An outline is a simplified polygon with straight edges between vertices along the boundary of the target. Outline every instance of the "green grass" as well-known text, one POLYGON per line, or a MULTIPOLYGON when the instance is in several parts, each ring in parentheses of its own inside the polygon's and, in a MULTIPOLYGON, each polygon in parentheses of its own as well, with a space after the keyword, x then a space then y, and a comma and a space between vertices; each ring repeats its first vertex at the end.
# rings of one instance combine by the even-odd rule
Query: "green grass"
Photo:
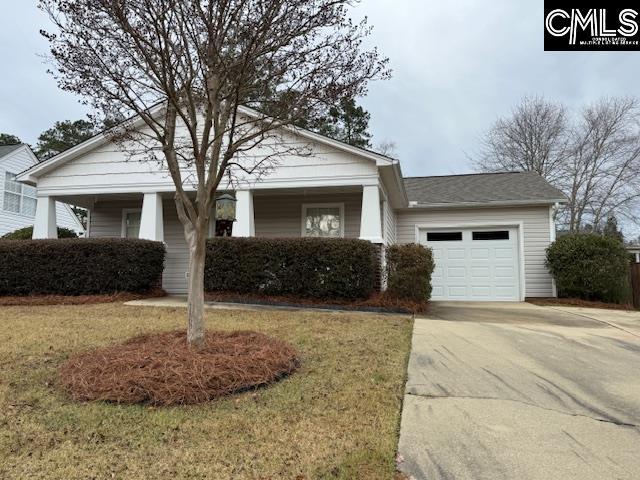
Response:
POLYGON ((401 402, 412 324, 409 318, 355 314, 223 311, 207 310, 206 327, 213 329, 252 329, 275 336, 294 344, 302 356, 302 367, 294 375, 270 387, 197 406, 165 408, 70 402, 52 386, 57 368, 71 353, 97 346, 108 345, 145 332, 171 330, 185 325, 185 310, 104 304, 100 305, 46 307, 0 307, 0 478, 15 479, 166 479, 393 479, 401 402))

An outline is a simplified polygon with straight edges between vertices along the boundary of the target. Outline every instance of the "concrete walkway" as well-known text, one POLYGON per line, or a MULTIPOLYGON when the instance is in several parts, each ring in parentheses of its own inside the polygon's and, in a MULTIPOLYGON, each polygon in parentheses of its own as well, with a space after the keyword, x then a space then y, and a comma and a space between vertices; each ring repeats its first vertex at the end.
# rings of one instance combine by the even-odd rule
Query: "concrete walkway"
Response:
POLYGON ((519 479, 581 479, 640 479, 640 313, 577 308, 541 307, 528 304, 502 304, 436 303, 428 317, 416 319, 403 409, 399 450, 400 470, 417 479, 519 479))

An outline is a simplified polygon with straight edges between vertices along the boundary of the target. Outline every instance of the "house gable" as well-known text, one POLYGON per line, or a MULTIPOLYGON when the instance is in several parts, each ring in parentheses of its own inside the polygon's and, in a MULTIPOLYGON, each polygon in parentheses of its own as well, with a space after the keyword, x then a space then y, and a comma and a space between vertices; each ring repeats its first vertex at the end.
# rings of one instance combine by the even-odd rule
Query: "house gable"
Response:
POLYGON ((39 162, 27 144, 21 144, 0 157, 0 168, 5 171, 9 171, 13 173, 18 174, 35 165, 39 162))
MULTIPOLYGON (((7 172, 16 175, 38 164, 38 160, 28 145, 24 144, 16 148, 11 150, 0 158, 0 235, 25 227, 32 226, 34 222, 34 216, 11 212, 6 210, 4 206, 5 197, 4 193, 5 177, 7 172)), ((84 229, 80 222, 67 204, 58 202, 56 206, 58 221, 58 226, 68 228, 80 233, 84 231, 84 229)))
MULTIPOLYGON (((301 155, 294 151, 277 156, 273 168, 258 169, 252 174, 247 174, 236 168, 232 173, 235 183, 251 189, 306 188, 351 185, 372 185, 380 183, 378 168, 398 168, 398 162, 387 157, 351 146, 301 129, 283 127, 274 138, 267 139, 260 145, 244 153, 257 159, 273 156, 274 149, 269 147, 275 143, 310 153, 309 155, 301 155)), ((37 185, 41 193, 49 195, 77 195, 109 193, 174 191, 173 183, 160 153, 157 161, 150 161, 142 154, 136 156, 129 153, 130 149, 117 144, 105 134, 101 134, 19 175, 20 180, 37 185)), ((189 171, 185 167, 183 177, 186 190, 192 188, 188 179, 189 171)), ((242 114, 251 115, 251 110, 245 109, 242 114)), ((149 128, 138 122, 138 128, 144 129, 149 128)), ((186 127, 182 131, 186 136, 186 127)))

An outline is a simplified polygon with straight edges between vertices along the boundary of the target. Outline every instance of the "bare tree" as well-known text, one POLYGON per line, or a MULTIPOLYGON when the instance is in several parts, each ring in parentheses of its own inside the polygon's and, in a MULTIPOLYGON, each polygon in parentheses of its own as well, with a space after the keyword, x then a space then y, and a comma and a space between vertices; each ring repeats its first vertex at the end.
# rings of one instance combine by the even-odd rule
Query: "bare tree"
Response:
POLYGON ((508 118, 499 118, 483 138, 481 151, 474 163, 479 170, 491 172, 502 171, 533 171, 553 182, 558 176, 567 154, 567 115, 565 106, 547 101, 542 97, 525 97, 508 118))
POLYGON ((559 178, 558 185, 567 194, 569 201, 566 221, 570 232, 580 231, 586 222, 590 223, 596 228, 601 228, 609 216, 618 215, 634 222, 638 221, 637 207, 640 196, 640 112, 637 99, 630 98, 607 98, 584 108, 577 125, 572 129, 570 154, 563 166, 563 175, 559 178))
POLYGON ((397 154, 397 146, 396 142, 389 140, 384 140, 376 145, 375 150, 379 153, 383 155, 395 158, 397 154))
POLYGON ((131 149, 132 158, 156 160, 169 172, 176 189, 175 203, 189 249, 188 342, 197 347, 203 343, 204 263, 209 218, 216 191, 223 180, 237 174, 258 175, 268 171, 273 162, 290 148, 278 139, 279 133, 304 119, 318 117, 342 98, 364 95, 369 80, 388 77, 387 61, 374 50, 366 50, 362 45, 370 30, 365 21, 355 24, 348 18, 349 0, 40 0, 39 6, 48 13, 55 27, 52 33, 43 32, 50 42, 55 75, 61 88, 82 95, 88 103, 111 119, 131 114, 134 119, 115 130, 122 146, 131 149), (267 148, 269 153, 258 156, 251 153, 259 146, 267 148))
POLYGON ((480 171, 534 171, 567 194, 568 203, 558 216, 570 232, 578 232, 590 225, 596 229, 602 229, 608 217, 616 215, 628 221, 640 222, 637 208, 640 197, 640 114, 637 100, 633 98, 606 98, 585 108, 576 116, 570 116, 563 105, 549 102, 540 97, 528 97, 523 100, 510 117, 499 119, 488 132, 483 140, 481 152, 473 162, 480 171))

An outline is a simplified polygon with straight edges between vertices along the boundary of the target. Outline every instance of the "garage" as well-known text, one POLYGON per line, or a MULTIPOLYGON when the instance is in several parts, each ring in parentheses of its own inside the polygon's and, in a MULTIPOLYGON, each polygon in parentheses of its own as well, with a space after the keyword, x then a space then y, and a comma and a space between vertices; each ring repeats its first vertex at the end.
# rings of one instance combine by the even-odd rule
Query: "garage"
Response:
POLYGON ((420 229, 419 234, 420 243, 433 249, 435 268, 432 278, 433 291, 432 300, 493 301, 521 301, 523 287, 521 277, 519 227, 468 228, 456 228, 420 229))

